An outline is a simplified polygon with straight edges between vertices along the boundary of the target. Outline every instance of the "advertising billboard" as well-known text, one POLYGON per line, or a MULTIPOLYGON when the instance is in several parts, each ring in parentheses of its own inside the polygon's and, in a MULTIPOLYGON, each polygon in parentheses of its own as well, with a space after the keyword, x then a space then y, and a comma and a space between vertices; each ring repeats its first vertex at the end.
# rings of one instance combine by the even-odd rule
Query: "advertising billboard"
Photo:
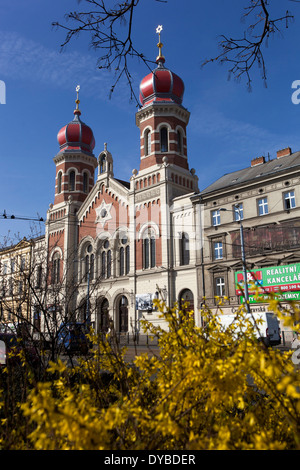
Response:
MULTIPOLYGON (((250 303, 258 302, 269 298, 268 293, 276 293, 276 297, 280 300, 300 300, 300 263, 295 263, 293 264, 278 266, 266 267, 255 270, 247 271, 247 283, 250 303), (259 295, 257 299, 255 299, 256 289, 258 289, 259 295)), ((244 273, 241 271, 235 273, 236 295, 244 297, 244 293, 243 289, 244 285, 244 273)))

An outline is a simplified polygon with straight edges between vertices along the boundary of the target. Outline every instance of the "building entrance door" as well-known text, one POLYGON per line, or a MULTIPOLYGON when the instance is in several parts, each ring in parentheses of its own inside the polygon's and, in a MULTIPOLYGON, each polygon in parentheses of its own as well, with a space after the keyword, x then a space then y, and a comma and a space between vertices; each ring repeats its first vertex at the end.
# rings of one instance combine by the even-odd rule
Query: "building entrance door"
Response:
POLYGON ((184 289, 180 294, 179 301, 179 308, 184 312, 189 312, 193 311, 194 313, 194 299, 192 291, 188 289, 184 289))

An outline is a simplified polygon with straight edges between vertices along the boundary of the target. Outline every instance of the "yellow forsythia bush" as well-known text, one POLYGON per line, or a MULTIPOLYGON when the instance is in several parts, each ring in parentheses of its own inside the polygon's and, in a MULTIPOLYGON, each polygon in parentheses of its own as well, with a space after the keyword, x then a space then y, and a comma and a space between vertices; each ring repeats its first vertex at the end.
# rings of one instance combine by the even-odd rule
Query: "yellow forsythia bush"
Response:
POLYGON ((245 325, 245 313, 241 307, 234 323, 225 331, 209 311, 203 308, 202 315, 204 322, 203 327, 195 327, 192 313, 167 308, 158 302, 157 306, 168 325, 168 329, 164 330, 144 321, 144 331, 159 338, 159 354, 144 354, 136 357, 132 365, 124 360, 124 352, 93 335, 94 346, 92 357, 81 362, 78 368, 70 369, 62 361, 51 365, 52 381, 39 384, 32 390, 26 403, 22 405, 23 412, 33 429, 29 437, 34 448, 46 450, 59 449, 85 450, 118 449, 138 450, 257 449, 300 449, 300 386, 299 373, 291 359, 291 353, 265 347, 256 338, 251 324, 241 333, 241 325, 245 325))

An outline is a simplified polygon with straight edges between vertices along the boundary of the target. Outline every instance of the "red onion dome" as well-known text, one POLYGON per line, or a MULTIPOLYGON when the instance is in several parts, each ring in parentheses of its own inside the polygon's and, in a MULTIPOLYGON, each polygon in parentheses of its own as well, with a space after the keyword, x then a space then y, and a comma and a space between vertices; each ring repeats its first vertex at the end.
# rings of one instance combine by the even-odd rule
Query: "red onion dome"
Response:
POLYGON ((79 109, 75 109, 74 114, 74 118, 71 122, 66 125, 59 131, 57 136, 58 142, 60 146, 60 152, 69 151, 78 151, 92 153, 95 146, 95 141, 93 133, 90 127, 81 121, 80 116, 81 113, 79 109))
POLYGON ((178 104, 182 103, 184 91, 184 84, 181 78, 164 66, 164 57, 158 57, 158 67, 145 77, 144 77, 140 84, 140 101, 143 107, 154 102, 174 102, 178 104))

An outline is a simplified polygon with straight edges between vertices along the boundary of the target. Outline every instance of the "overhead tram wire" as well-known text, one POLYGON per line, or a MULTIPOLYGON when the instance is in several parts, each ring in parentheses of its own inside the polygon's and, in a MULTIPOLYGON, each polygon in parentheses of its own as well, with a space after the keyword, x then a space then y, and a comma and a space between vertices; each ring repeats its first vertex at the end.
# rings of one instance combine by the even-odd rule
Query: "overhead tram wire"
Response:
POLYGON ((6 211, 5 209, 1 215, 0 213, 0 219, 5 220, 20 220, 31 221, 42 222, 46 220, 42 217, 34 217, 20 216, 16 216, 12 214, 10 215, 6 213, 6 211))
MULTIPOLYGON (((2 214, 0 212, 0 219, 5 220, 22 220, 27 221, 44 222, 47 220, 42 217, 16 216, 12 214, 11 215, 6 213, 5 209, 2 214)), ((242 246, 238 243, 232 243, 227 241, 223 241, 223 245, 224 245, 238 248, 242 246)), ((272 230, 283 230, 283 229, 287 230, 291 227, 287 226, 276 227, 272 227, 272 230)), ((245 248, 250 249, 251 249, 257 246, 256 245, 248 244, 246 241, 245 246, 245 248)), ((94 223, 89 223, 90 222, 86 223, 86 227, 92 228, 95 226, 94 223)), ((72 222, 68 221, 68 226, 74 226, 79 224, 73 221, 72 222)), ((185 228, 194 226, 192 224, 185 224, 185 228)), ((204 242, 209 243, 211 243, 211 240, 204 240, 204 242)), ((161 222, 160 226, 165 226, 168 224, 162 223, 161 222)), ((247 232, 247 227, 246 230, 247 232)))

